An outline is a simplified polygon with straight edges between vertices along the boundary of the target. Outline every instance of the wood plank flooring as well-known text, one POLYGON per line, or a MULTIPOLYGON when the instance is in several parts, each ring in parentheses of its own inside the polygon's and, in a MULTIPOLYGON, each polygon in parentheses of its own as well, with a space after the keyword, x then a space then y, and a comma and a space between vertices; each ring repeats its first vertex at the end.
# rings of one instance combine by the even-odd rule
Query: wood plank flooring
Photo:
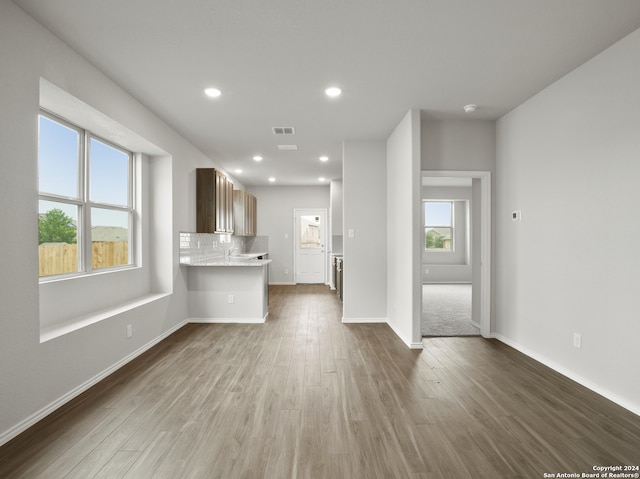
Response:
POLYGON ((496 341, 477 338, 426 338, 424 351, 409 350, 385 324, 342 325, 340 303, 325 286, 272 286, 269 319, 264 325, 188 325, 0 449, 0 478, 86 479, 91 478, 169 478, 173 479, 230 478, 402 478, 425 479, 454 478, 543 478, 545 473, 590 473, 596 465, 640 465, 640 418, 496 341))

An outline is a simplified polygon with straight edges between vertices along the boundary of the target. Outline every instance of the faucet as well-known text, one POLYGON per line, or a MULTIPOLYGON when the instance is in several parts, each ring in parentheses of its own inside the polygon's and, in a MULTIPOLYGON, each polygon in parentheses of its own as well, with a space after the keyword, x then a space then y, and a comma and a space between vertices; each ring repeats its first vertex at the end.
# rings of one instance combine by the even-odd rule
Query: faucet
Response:
POLYGON ((232 251, 237 250, 238 250, 238 248, 232 247, 230 248, 229 248, 227 252, 227 256, 230 257, 232 256, 232 251))

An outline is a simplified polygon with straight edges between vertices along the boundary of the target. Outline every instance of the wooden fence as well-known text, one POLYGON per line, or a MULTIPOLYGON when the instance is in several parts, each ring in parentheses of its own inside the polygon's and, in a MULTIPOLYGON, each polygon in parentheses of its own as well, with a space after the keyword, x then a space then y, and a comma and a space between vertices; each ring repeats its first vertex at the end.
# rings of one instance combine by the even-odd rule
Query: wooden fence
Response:
MULTIPOLYGON (((73 272, 78 272, 78 257, 76 244, 56 243, 39 244, 39 277, 73 272)), ((92 268, 94 269, 129 264, 128 241, 119 241, 117 242, 92 242, 92 268)))

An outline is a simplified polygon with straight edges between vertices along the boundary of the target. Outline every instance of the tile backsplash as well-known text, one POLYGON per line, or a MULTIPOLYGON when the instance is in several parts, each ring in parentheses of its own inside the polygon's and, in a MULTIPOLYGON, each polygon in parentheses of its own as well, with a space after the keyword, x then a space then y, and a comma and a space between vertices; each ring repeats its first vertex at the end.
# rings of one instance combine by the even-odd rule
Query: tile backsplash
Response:
POLYGON ((268 236, 242 237, 238 237, 230 235, 226 235, 186 232, 180 232, 179 236, 180 240, 180 262, 198 260, 208 260, 226 256, 230 249, 234 248, 234 253, 241 253, 268 252, 268 236))

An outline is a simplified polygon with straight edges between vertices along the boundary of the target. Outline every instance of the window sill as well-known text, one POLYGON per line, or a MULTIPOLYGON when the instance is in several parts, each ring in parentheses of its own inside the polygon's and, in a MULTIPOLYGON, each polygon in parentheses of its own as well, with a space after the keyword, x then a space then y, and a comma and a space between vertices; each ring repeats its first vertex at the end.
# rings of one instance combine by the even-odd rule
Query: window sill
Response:
POLYGON ((40 342, 43 343, 112 317, 127 312, 169 296, 172 293, 158 293, 145 295, 134 300, 125 302, 110 308, 94 312, 89 314, 74 318, 66 322, 57 324, 41 329, 40 334, 40 342))
POLYGON ((125 265, 94 270, 88 273, 84 272, 70 273, 46 276, 39 277, 39 285, 56 282, 69 281, 85 278, 89 278, 98 276, 111 274, 139 269, 141 267, 135 264, 125 265))

